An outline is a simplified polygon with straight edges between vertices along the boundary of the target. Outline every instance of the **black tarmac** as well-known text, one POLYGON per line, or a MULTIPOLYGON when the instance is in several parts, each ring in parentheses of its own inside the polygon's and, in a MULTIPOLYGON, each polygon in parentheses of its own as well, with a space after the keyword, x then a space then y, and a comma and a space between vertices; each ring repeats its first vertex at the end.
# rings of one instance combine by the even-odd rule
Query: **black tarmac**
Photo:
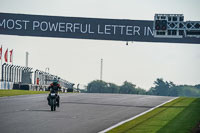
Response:
POLYGON ((0 98, 0 132, 3 133, 96 133, 112 126, 121 121, 128 119, 154 107, 171 99, 174 97, 147 96, 143 95, 110 94, 93 94, 73 93, 68 94, 60 94, 61 100, 60 108, 57 108, 57 111, 54 112, 50 111, 50 108, 47 104, 47 99, 46 101, 47 94, 6 97, 0 98))

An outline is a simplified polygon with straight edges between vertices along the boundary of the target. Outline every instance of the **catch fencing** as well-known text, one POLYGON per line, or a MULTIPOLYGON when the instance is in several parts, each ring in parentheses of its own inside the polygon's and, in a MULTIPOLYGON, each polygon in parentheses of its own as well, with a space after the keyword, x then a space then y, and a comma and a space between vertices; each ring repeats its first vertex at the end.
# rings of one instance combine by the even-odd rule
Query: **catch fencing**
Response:
POLYGON ((34 90, 46 90, 47 88, 53 80, 55 78, 59 79, 60 84, 62 88, 65 92, 66 89, 73 89, 74 84, 70 82, 55 75, 50 74, 50 73, 39 70, 38 69, 34 70, 33 68, 14 65, 4 63, 2 66, 1 70, 1 74, 0 89, 15 89, 34 90))

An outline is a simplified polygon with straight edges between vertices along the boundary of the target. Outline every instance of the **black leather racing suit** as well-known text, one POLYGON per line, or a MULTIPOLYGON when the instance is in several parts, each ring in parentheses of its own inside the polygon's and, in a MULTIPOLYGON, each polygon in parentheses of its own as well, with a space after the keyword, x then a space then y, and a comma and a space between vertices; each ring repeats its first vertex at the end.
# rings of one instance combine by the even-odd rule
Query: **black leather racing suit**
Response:
MULTIPOLYGON (((61 89, 60 84, 56 83, 58 82, 53 82, 48 88, 48 90, 51 92, 49 93, 53 92, 57 94, 56 101, 57 101, 57 105, 59 108, 60 98, 58 94, 58 91, 62 90, 61 89)), ((47 98, 48 102, 49 106, 50 104, 50 97, 49 99, 50 95, 50 93, 47 98)))

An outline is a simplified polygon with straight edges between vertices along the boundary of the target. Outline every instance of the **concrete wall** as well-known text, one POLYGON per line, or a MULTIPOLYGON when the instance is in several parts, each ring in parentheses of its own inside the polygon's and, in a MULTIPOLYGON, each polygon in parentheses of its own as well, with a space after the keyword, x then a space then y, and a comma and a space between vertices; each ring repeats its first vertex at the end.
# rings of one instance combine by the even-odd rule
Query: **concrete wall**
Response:
POLYGON ((13 89, 13 82, 1 81, 0 82, 0 89, 9 90, 13 89))

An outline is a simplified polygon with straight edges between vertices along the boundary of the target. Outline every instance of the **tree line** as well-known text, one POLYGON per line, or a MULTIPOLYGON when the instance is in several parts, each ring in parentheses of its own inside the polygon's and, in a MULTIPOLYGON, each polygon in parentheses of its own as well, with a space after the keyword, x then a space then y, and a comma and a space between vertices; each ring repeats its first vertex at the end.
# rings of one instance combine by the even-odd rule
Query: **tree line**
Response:
POLYGON ((90 93, 114 93, 131 94, 145 94, 146 92, 145 90, 140 88, 136 88, 136 85, 131 83, 131 82, 126 81, 122 84, 124 85, 119 86, 115 84, 111 83, 107 83, 104 81, 99 80, 95 80, 95 81, 90 82, 87 87, 87 92, 90 93))
POLYGON ((117 85, 113 83, 108 83, 104 81, 100 80, 95 80, 89 83, 88 84, 86 90, 83 90, 83 92, 90 93, 111 93, 130 94, 134 94, 149 95, 168 96, 181 96, 196 97, 200 97, 200 84, 192 86, 193 85, 177 85, 170 81, 165 81, 161 78, 157 78, 154 82, 154 84, 155 86, 150 88, 149 90, 146 90, 142 88, 138 87, 134 84, 130 82, 126 81, 120 86, 117 85))

